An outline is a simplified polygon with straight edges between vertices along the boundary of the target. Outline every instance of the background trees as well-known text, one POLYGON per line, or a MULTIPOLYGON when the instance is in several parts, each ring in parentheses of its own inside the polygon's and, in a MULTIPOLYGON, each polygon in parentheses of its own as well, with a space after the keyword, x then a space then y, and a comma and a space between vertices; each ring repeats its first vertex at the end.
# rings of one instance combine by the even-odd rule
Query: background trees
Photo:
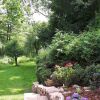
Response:
POLYGON ((20 0, 15 1, 17 0, 10 0, 12 1, 8 0, 4 0, 3 3, 4 8, 5 12, 5 16, 4 14, 5 19, 3 23, 3 27, 6 27, 2 29, 5 29, 6 33, 5 32, 6 40, 10 40, 13 32, 17 29, 21 22, 22 14, 21 8, 21 4, 20 0))
POLYGON ((51 28, 51 29, 55 31, 56 29, 66 31, 66 32, 71 31, 77 34, 82 31, 86 29, 87 29, 87 27, 91 21, 95 18, 95 13, 97 9, 98 6, 99 8, 98 2, 97 4, 98 0, 51 0, 52 4, 51 2, 51 9, 52 13, 50 18, 51 28))
POLYGON ((48 24, 44 22, 42 23, 36 23, 32 26, 29 34, 27 34, 26 42, 25 43, 26 53, 30 54, 31 56, 35 54, 34 53, 38 54, 39 50, 42 48, 46 48, 50 42, 51 40, 51 36, 48 24))
MULTIPOLYGON (((0 54, 4 54, 4 49, 6 42, 14 41, 17 37, 19 43, 23 48, 24 46, 24 54, 28 56, 32 57, 41 53, 42 50, 47 51, 49 56, 47 58, 50 60, 58 62, 58 61, 68 59, 74 59, 80 62, 80 60, 77 56, 81 58, 82 55, 78 52, 79 48, 69 46, 72 44, 75 45, 76 41, 82 42, 83 41, 79 40, 82 36, 78 34, 90 34, 92 35, 93 31, 95 34, 100 31, 97 31, 96 33, 95 29, 99 28, 100 22, 99 20, 100 14, 98 13, 100 8, 99 5, 98 0, 48 0, 42 0, 44 1, 38 0, 11 0, 13 1, 8 0, 4 0, 2 4, 2 8, 4 11, 0 16, 1 20, 0 21, 0 41, 2 45, 0 50, 2 53, 0 54), (31 18, 36 12, 40 13, 44 16, 48 17, 49 21, 45 23, 33 22, 31 18), (73 51, 75 56, 76 57, 69 57, 73 51), (67 49, 73 49, 71 53, 67 53, 70 51, 67 49), (63 50, 67 50, 66 51, 65 55, 63 55, 63 50), (75 55, 75 49, 78 53, 76 53, 75 55), (60 33, 61 31, 61 34, 57 34, 60 33), (87 32, 82 32, 85 31, 87 32), (68 35, 63 35, 66 34, 68 35), (75 42, 74 40, 75 37, 75 42)), ((91 51, 91 47, 90 49, 86 47, 86 50, 91 51)), ((83 42, 81 49, 85 50, 83 47, 83 42)), ((90 61, 90 57, 89 59, 88 63, 90 61)), ((85 41, 85 38, 82 39, 85 41)), ((99 41, 99 39, 97 40, 94 41, 99 41)), ((90 42, 88 39, 87 42, 88 40, 90 44, 90 42)), ((85 54, 86 53, 82 54, 85 55, 85 54)))

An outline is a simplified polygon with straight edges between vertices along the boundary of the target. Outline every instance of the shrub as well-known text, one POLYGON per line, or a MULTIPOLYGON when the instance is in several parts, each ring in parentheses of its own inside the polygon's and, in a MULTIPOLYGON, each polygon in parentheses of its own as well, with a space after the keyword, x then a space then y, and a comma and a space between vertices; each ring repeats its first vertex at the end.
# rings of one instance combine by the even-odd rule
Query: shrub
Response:
POLYGON ((63 34, 63 32, 57 32, 54 37, 50 46, 46 48, 44 52, 39 54, 38 61, 39 62, 44 64, 44 63, 46 64, 47 62, 47 66, 53 64, 63 65, 62 64, 63 62, 68 61, 73 61, 77 62, 82 66, 84 66, 91 65, 91 64, 100 62, 100 52, 99 54, 100 48, 100 44, 99 46, 100 40, 100 33, 99 35, 100 31, 98 29, 97 31, 85 32, 84 33, 80 35, 75 37, 75 35, 63 34))
POLYGON ((37 69, 36 75, 37 75, 38 82, 44 84, 46 84, 44 82, 49 78, 51 74, 51 70, 46 68, 45 66, 39 66, 37 69))
POLYGON ((100 36, 99 31, 92 31, 94 32, 89 32, 85 33, 87 32, 84 33, 80 36, 76 38, 71 42, 70 43, 70 44, 65 46, 65 53, 68 58, 69 59, 73 59, 77 61, 82 65, 91 65, 91 64, 96 62, 100 60, 100 59, 98 59, 100 56, 99 49, 100 51, 100 44, 99 46, 100 40, 100 36))
POLYGON ((44 49, 43 47, 39 52, 37 58, 37 63, 40 63, 41 61, 41 63, 47 60, 46 59, 46 58, 49 51, 49 48, 44 49))
POLYGON ((90 81, 91 90, 92 89, 100 88, 100 73, 94 73, 92 79, 92 81, 90 81))
POLYGON ((22 56, 18 58, 18 62, 21 63, 32 61, 30 60, 32 59, 25 56, 22 56))
POLYGON ((68 60, 72 60, 76 61, 82 66, 84 66, 91 65, 91 64, 100 62, 100 44, 99 46, 100 42, 100 30, 95 31, 85 32, 84 33, 80 35, 75 37, 76 36, 65 34, 64 34, 61 32, 56 33, 55 37, 53 38, 52 43, 50 46, 50 49, 47 55, 48 62, 49 60, 58 64, 68 60))
POLYGON ((93 78, 93 74, 98 72, 98 69, 100 69, 100 67, 96 65, 90 65, 92 66, 88 66, 84 69, 80 66, 81 67, 77 67, 73 70, 75 70, 73 75, 70 77, 69 81, 68 81, 70 85, 76 84, 81 85, 85 86, 83 85, 87 86, 90 85, 90 81, 94 79, 91 78, 93 78))
POLYGON ((69 79, 67 82, 68 85, 72 85, 76 84, 81 85, 83 84, 84 70, 82 67, 78 67, 74 69, 74 73, 73 74, 69 79))
POLYGON ((55 62, 57 64, 63 63, 61 62, 65 60, 66 62, 66 56, 64 46, 69 44, 75 37, 74 35, 64 34, 64 33, 60 31, 61 32, 58 32, 56 33, 54 38, 53 39, 51 44, 49 48, 50 48, 49 53, 48 51, 47 59, 51 61, 51 62, 55 62))
POLYGON ((100 65, 97 65, 96 68, 95 74, 94 72, 93 74, 90 81, 90 85, 92 89, 95 89, 100 87, 100 65))
POLYGON ((13 64, 14 62, 14 61, 11 57, 5 56, 4 57, 0 57, 0 63, 3 64, 13 64))
POLYGON ((83 79, 84 83, 85 84, 89 85, 90 84, 90 80, 92 80, 93 74, 97 72, 98 66, 94 65, 90 65, 92 66, 87 66, 87 67, 84 72, 84 81, 83 79))
POLYGON ((53 82, 54 81, 57 86, 62 85, 67 83, 68 79, 70 79, 70 78, 74 71, 71 67, 69 68, 61 67, 57 67, 57 69, 53 72, 52 77, 53 82))

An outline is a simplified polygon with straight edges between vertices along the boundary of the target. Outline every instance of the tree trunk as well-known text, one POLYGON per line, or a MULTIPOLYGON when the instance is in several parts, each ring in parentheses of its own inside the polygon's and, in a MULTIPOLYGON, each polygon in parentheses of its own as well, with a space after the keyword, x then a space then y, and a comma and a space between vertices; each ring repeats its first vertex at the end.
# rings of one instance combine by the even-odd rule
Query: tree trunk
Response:
POLYGON ((38 56, 39 47, 39 44, 37 40, 36 40, 34 44, 35 51, 38 56))
POLYGON ((15 65, 18 66, 17 60, 17 56, 15 56, 15 65))
POLYGON ((37 55, 38 53, 38 49, 36 43, 34 44, 35 52, 37 55))
POLYGON ((10 39, 10 35, 12 31, 12 27, 8 22, 7 29, 7 41, 11 40, 10 39))
POLYGON ((35 47, 36 51, 37 56, 38 54, 38 49, 36 48, 35 47))

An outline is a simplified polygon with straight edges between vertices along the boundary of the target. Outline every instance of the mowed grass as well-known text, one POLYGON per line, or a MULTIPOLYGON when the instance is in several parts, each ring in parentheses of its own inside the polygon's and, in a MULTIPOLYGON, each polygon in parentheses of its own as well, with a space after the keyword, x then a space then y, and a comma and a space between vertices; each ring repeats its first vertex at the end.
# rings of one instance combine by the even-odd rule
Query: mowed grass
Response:
POLYGON ((0 96, 0 100, 24 100, 24 95, 22 94, 18 94, 16 95, 10 95, 0 96))
POLYGON ((23 63, 21 64, 17 67, 13 65, 4 64, 0 64, 0 100, 18 100, 22 100, 24 99, 20 99, 22 98, 24 93, 27 92, 31 92, 32 83, 35 81, 36 81, 36 77, 35 73, 36 69, 35 65, 36 66, 34 62, 29 62, 27 63, 23 63), (11 97, 13 97, 15 98, 11 99, 11 97), (7 99, 3 99, 3 98, 7 98, 7 99), (10 98, 10 99, 8 99, 9 96, 10 98), (18 99, 19 97, 21 98, 19 99, 18 99))

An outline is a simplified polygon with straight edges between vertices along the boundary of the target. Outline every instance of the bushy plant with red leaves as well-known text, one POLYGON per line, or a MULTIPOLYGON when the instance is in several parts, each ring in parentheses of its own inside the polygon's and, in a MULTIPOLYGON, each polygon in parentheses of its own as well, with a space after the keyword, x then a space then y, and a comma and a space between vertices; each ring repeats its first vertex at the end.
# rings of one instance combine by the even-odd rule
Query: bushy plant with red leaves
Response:
POLYGON ((65 61, 63 65, 65 67, 71 67, 75 65, 76 64, 78 63, 74 61, 65 61))

